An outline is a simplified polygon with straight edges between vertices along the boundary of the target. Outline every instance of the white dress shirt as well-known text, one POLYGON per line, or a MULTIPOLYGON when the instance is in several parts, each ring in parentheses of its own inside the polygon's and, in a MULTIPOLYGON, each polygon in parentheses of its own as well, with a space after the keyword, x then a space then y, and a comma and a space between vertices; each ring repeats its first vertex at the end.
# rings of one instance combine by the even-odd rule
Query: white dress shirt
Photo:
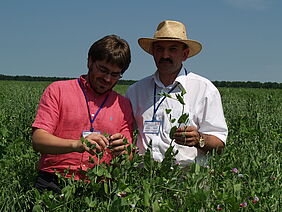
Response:
MULTIPOLYGON (((146 150, 151 140, 152 144, 152 154, 154 159, 158 161, 162 161, 166 150, 170 146, 171 142, 169 135, 170 131, 173 126, 178 126, 178 122, 171 123, 170 119, 174 118, 178 120, 182 113, 182 105, 176 100, 166 97, 162 102, 163 96, 157 95, 164 92, 168 93, 176 84, 178 84, 170 94, 174 97, 176 93, 180 94, 181 90, 181 85, 186 91, 184 98, 185 103, 184 112, 189 114, 189 121, 187 125, 196 126, 199 132, 205 134, 214 135, 226 143, 228 131, 224 116, 220 94, 217 88, 207 79, 193 73, 188 72, 183 66, 175 81, 172 85, 165 87, 159 78, 159 75, 157 71, 152 75, 141 80, 135 83, 129 87, 126 93, 126 97, 130 99, 136 123, 139 131, 136 145, 139 149, 139 153, 143 154, 146 150), (156 86, 156 97, 155 108, 158 108, 155 114, 155 120, 162 122, 158 134, 148 134, 143 132, 145 121, 152 121, 154 113, 154 90, 156 86), (172 109, 171 113, 167 114, 165 109, 172 109)), ((197 162, 204 165, 206 161, 206 153, 195 147, 190 147, 177 144, 172 142, 174 151, 179 151, 176 156, 176 160, 179 164, 186 165, 192 162, 197 162)))

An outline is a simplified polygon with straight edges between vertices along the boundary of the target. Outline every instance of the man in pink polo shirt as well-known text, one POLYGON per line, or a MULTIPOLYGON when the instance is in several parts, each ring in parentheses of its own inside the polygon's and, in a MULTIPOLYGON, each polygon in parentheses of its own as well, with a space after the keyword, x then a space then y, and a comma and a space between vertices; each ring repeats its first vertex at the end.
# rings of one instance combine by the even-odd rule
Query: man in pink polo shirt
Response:
POLYGON ((104 163, 109 163, 112 158, 118 155, 126 153, 123 139, 127 139, 128 143, 132 143, 133 122, 132 109, 129 100, 112 90, 129 66, 131 59, 130 49, 128 43, 124 40, 115 35, 109 35, 95 42, 88 51, 88 74, 80 76, 79 79, 55 82, 48 86, 42 95, 35 120, 32 126, 33 128, 32 143, 34 149, 42 154, 39 163, 39 175, 35 185, 41 192, 45 189, 52 190, 59 193, 60 192, 55 171, 63 174, 65 169, 69 171, 66 177, 70 178, 73 174, 75 180, 86 178, 81 172, 93 168, 95 164, 104 163), (85 143, 80 141, 82 136, 89 142, 96 145, 96 149, 92 150, 85 143), (96 158, 95 150, 103 153, 101 158, 96 158), (89 156, 94 159, 95 163, 89 161, 89 156))

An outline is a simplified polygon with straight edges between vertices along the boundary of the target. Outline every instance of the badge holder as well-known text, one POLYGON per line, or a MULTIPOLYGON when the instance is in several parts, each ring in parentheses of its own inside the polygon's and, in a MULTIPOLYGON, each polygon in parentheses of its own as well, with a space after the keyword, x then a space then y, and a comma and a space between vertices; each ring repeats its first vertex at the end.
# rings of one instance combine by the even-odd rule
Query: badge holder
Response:
POLYGON ((102 133, 99 131, 82 131, 82 134, 83 138, 84 138, 93 133, 100 134, 102 133))
POLYGON ((143 133, 146 134, 157 134, 161 131, 160 130, 161 121, 145 121, 144 126, 144 128, 143 133))

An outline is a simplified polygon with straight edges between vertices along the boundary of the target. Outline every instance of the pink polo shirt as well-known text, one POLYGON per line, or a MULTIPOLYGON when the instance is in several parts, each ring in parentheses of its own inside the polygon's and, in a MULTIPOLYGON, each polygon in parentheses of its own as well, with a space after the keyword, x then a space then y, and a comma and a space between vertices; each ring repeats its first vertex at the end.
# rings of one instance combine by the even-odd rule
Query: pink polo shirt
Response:
MULTIPOLYGON (((53 83, 48 86, 41 97, 34 123, 32 125, 33 128, 40 128, 58 137, 68 139, 80 139, 82 135, 82 131, 89 131, 91 126, 85 97, 77 79, 73 80, 59 81, 53 83)), ((132 143, 133 122, 132 109, 129 100, 112 90, 98 97, 94 97, 94 93, 87 82, 84 78, 86 76, 81 76, 80 80, 87 94, 89 108, 91 116, 93 117, 105 99, 108 94, 108 97, 104 105, 99 112, 93 124, 94 130, 109 134, 121 133, 127 138, 129 143, 132 143)), ((76 180, 84 177, 80 170, 86 171, 89 168, 93 168, 94 164, 89 161, 90 156, 98 163, 98 159, 95 155, 93 156, 87 152, 81 153, 73 152, 71 153, 55 155, 49 154, 42 154, 39 164, 39 170, 50 172, 57 172, 64 173, 64 169, 69 169, 68 177, 74 174, 76 180)), ((110 150, 106 150, 103 154, 102 158, 100 158, 99 163, 105 162, 109 163, 112 158, 110 150)))

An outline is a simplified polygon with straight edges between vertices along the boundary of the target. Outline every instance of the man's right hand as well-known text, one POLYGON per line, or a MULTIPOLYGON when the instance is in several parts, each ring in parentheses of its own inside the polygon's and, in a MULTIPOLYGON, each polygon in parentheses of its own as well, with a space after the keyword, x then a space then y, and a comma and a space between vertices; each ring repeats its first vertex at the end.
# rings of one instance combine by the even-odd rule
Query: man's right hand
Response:
MULTIPOLYGON (((109 141, 108 140, 104 135, 97 133, 93 133, 89 135, 84 138, 92 145, 96 145, 95 146, 98 151, 102 151, 109 145, 109 141)), ((90 153, 90 154, 94 154, 94 150, 89 147, 88 147, 86 143, 83 143, 82 147, 80 152, 82 152, 86 151, 90 153)))

